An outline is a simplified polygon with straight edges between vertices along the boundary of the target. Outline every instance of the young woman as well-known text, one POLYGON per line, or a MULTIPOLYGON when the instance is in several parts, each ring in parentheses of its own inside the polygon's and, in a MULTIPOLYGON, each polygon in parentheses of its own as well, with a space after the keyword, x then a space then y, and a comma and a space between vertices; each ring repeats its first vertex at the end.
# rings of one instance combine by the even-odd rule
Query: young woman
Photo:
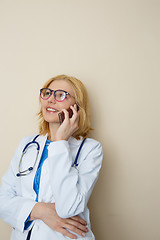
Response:
POLYGON ((2 179, 2 185, 0 191, 0 217, 14 228, 10 240, 55 240, 76 239, 91 240, 95 239, 90 227, 89 212, 87 205, 90 195, 97 180, 102 161, 102 148, 100 143, 88 137, 88 135, 91 129, 90 124, 90 119, 89 104, 87 92, 81 81, 75 78, 64 75, 59 76, 49 79, 40 91, 40 102, 41 108, 39 114, 40 123, 39 128, 39 135, 27 136, 20 143, 11 162, 9 169, 2 179), (64 120, 59 118, 59 113, 63 118, 62 113, 64 114, 64 120), (72 117, 69 113, 68 108, 72 113, 72 117))

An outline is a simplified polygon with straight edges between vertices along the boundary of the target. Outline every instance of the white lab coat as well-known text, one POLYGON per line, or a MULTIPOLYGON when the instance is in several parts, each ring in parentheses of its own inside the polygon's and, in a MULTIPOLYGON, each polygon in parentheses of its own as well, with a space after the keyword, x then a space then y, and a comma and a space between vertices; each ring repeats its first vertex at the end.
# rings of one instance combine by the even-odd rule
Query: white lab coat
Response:
MULTIPOLYGON (((89 231, 84 238, 78 235, 77 234, 78 239, 87 240, 95 239, 90 227, 89 212, 87 205, 88 200, 95 184, 97 180, 102 161, 102 148, 100 143, 88 137, 83 146, 78 159, 78 168, 72 167, 77 152, 82 141, 74 138, 70 137, 68 141, 60 140, 62 141, 51 142, 48 148, 48 157, 44 162, 42 169, 39 190, 39 202, 47 202, 55 203, 56 210, 59 216, 63 218, 67 218, 73 216, 78 215, 87 221, 89 231)), ((32 141, 35 136, 31 135, 24 138, 20 143, 11 162, 10 167, 2 179, 2 185, 0 189, 0 217, 14 228, 10 240, 26 240, 27 234, 33 225, 33 228, 31 236, 31 240, 61 240, 70 239, 60 233, 53 230, 46 225, 43 221, 39 220, 33 221, 31 226, 26 230, 24 230, 24 224, 32 209, 35 204, 36 194, 33 188, 33 184, 35 175, 43 150, 47 137, 40 135, 36 140, 40 146, 40 152, 34 170, 29 175, 25 176, 17 177, 19 161, 24 147, 28 142, 32 141)), ((27 151, 22 160, 21 169, 26 169, 29 167, 33 166, 36 156, 36 147, 32 145, 27 151)))

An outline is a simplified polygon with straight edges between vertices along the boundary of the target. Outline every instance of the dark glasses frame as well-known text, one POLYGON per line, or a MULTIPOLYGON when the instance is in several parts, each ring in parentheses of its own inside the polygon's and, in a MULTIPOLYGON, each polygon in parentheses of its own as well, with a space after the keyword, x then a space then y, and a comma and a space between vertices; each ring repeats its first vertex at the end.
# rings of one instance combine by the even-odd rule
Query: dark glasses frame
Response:
POLYGON ((43 88, 41 89, 40 90, 40 97, 44 100, 45 100, 49 99, 52 95, 53 92, 54 99, 58 102, 61 102, 65 100, 68 94, 69 95, 72 97, 74 97, 67 92, 67 91, 59 89, 57 90, 52 90, 48 88, 43 88), (61 92, 65 93, 65 95, 64 99, 60 101, 56 99, 56 93, 57 91, 61 91, 61 92), (44 89, 47 90, 51 91, 50 92, 50 94, 48 98, 43 98, 42 96, 42 92, 44 89))

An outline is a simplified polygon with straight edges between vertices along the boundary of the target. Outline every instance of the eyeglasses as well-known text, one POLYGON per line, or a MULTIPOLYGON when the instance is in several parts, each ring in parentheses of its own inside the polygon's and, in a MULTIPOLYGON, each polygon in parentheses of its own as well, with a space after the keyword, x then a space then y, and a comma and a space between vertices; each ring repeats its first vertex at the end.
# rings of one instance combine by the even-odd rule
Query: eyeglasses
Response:
POLYGON ((68 94, 69 95, 71 96, 69 93, 63 90, 55 90, 55 91, 48 88, 44 88, 40 89, 40 97, 44 100, 46 100, 50 98, 53 92, 54 99, 59 102, 61 102, 65 100, 68 94))

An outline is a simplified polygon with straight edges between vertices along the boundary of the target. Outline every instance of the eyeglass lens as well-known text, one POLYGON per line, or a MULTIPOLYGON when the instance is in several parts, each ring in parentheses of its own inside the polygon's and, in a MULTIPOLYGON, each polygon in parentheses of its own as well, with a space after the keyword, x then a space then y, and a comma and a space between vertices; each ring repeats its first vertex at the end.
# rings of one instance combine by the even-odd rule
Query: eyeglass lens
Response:
MULTIPOLYGON (((63 101, 66 97, 66 92, 65 92, 62 90, 56 90, 56 92, 55 90, 53 94, 55 99, 55 100, 59 101, 63 101)), ((41 90, 40 94, 41 98, 46 100, 47 99, 52 95, 52 91, 49 89, 41 89, 41 90)))

